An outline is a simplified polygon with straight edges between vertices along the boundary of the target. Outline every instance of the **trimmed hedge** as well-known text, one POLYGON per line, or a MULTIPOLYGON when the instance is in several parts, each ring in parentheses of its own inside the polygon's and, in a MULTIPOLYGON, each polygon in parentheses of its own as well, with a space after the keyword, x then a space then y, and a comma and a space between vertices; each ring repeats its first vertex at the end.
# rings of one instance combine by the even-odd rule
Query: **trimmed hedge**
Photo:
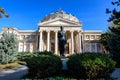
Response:
POLYGON ((110 73, 112 72, 115 67, 115 63, 116 65, 115 61, 112 60, 108 55, 96 53, 92 53, 86 52, 87 53, 78 54, 74 54, 68 57, 69 59, 67 63, 68 69, 71 75, 78 78, 85 78, 83 79, 88 78, 98 78, 96 79, 101 78, 105 78, 109 77, 110 73))
POLYGON ((37 51, 36 55, 35 53, 30 55, 29 58, 26 59, 26 62, 29 69, 29 73, 31 76, 35 76, 37 78, 42 78, 52 76, 58 73, 59 71, 60 69, 61 71, 62 64, 61 59, 57 56, 52 54, 48 54, 52 52, 46 52, 46 50, 44 54, 44 52, 39 52, 39 55, 37 51))

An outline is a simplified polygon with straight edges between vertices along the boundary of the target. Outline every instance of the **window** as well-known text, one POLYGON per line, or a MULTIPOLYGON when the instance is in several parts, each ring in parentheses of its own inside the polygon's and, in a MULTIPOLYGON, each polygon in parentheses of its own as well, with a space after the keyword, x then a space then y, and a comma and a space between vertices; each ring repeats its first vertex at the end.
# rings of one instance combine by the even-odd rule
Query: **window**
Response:
POLYGON ((86 39, 89 39, 91 37, 88 35, 86 35, 86 39))
POLYGON ((98 42, 97 44, 97 52, 102 52, 102 49, 100 44, 98 42))
POLYGON ((20 52, 24 51, 24 44, 23 43, 19 43, 19 50, 20 52))
POLYGON ((35 35, 31 35, 31 39, 35 39, 35 35))
POLYGON ((25 51, 28 52, 30 51, 30 43, 26 43, 25 46, 25 51))
POLYGON ((91 51, 90 48, 90 43, 85 43, 85 52, 90 52, 91 51))
POLYGON ((99 39, 101 37, 98 35, 96 35, 96 39, 99 39))
POLYGON ((95 35, 91 35, 91 39, 95 39, 95 35))
POLYGON ((29 40, 30 39, 30 35, 26 35, 26 39, 29 40))
POLYGON ((96 52, 96 50, 95 43, 91 43, 91 52, 96 52))
POLYGON ((21 35, 20 38, 21 39, 23 40, 25 37, 25 35, 21 35))

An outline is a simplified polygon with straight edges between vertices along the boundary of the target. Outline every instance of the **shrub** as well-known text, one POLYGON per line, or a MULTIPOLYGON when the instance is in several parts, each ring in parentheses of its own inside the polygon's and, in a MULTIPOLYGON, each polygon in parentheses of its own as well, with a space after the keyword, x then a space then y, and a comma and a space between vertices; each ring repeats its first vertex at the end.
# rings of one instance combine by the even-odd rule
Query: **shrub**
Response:
POLYGON ((41 55, 45 54, 43 55, 52 55, 54 54, 50 51, 46 51, 46 50, 42 52, 33 52, 41 55))
POLYGON ((70 74, 74 76, 74 77, 87 78, 104 78, 108 77, 110 73, 115 67, 115 63, 108 55, 96 53, 84 53, 80 54, 75 54, 68 57, 69 59, 67 63, 68 69, 70 72, 70 74))
POLYGON ((24 61, 32 54, 34 53, 26 52, 18 52, 18 56, 17 54, 18 60, 23 61, 24 61))
MULTIPOLYGON (((29 69, 29 74, 32 76, 36 76, 38 78, 48 77, 54 75, 58 72, 59 72, 60 68, 61 70, 62 64, 61 60, 58 56, 51 54, 52 55, 48 54, 44 54, 48 52, 43 53, 45 52, 41 52, 41 54, 32 54, 26 61, 27 65, 29 69)), ((48 53, 50 53, 49 51, 48 53)))
POLYGON ((18 52, 18 56, 17 54, 18 60, 23 61, 24 61, 31 56, 33 56, 37 54, 41 55, 45 54, 43 55, 52 55, 53 53, 49 51, 50 52, 46 51, 41 52, 37 51, 39 52, 18 52))

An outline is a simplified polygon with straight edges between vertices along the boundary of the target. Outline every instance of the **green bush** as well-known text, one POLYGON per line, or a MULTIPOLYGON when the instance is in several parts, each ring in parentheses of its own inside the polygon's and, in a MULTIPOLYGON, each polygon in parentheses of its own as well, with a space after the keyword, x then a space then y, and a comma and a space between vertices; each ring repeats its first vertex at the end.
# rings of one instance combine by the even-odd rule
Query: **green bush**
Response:
POLYGON ((18 52, 18 56, 17 54, 18 60, 23 61, 24 61, 30 56, 32 56, 30 55, 34 53, 26 52, 18 52))
MULTIPOLYGON (((52 76, 56 74, 56 73, 60 71, 58 70, 61 70, 62 64, 60 57, 57 56, 52 54, 47 54, 46 50, 44 54, 44 52, 38 52, 41 54, 33 53, 35 54, 30 54, 32 55, 28 58, 27 58, 26 62, 29 69, 29 74, 32 76, 36 76, 34 77, 40 78, 52 76)), ((50 53, 49 51, 48 53, 50 53)))
POLYGON ((53 53, 49 51, 50 52, 46 51, 41 52, 37 51, 39 52, 18 52, 18 56, 17 54, 18 60, 23 61, 24 61, 31 56, 33 56, 37 54, 41 55, 45 54, 43 55, 52 55, 53 53))
POLYGON ((74 54, 68 57, 69 59, 67 63, 68 69, 69 70, 71 75, 75 77, 86 78, 105 78, 109 77, 110 74, 115 67, 115 63, 116 64, 108 55, 96 53, 91 53, 87 52, 89 53, 85 52, 87 53, 78 54, 74 54))
POLYGON ((50 51, 46 51, 46 50, 42 52, 33 52, 41 55, 45 54, 43 55, 52 55, 54 54, 50 51))

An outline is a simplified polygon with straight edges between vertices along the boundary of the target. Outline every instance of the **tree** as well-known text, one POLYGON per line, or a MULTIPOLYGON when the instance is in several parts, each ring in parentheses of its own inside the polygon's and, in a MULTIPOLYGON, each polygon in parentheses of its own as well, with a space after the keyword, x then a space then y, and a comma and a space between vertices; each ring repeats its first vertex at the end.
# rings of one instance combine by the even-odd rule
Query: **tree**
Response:
MULTIPOLYGON (((111 37, 110 35, 108 43, 109 47, 109 51, 113 58, 117 63, 120 67, 120 11, 119 11, 114 8, 111 12, 109 9, 106 9, 106 12, 111 14, 110 18, 109 18, 108 22, 111 22, 111 25, 108 27, 111 33, 111 37)), ((120 7, 120 0, 119 0, 115 2, 112 2, 112 5, 118 5, 116 6, 120 7)))
MULTIPOLYGON (((107 14, 112 13, 108 21, 108 22, 112 22, 111 21, 115 24, 118 25, 119 24, 120 26, 120 11, 118 11, 114 8, 111 12, 107 7, 106 12, 107 13, 109 13, 107 14)), ((120 0, 114 2, 110 2, 113 4, 111 5, 117 5, 119 8, 120 4, 120 0)))
POLYGON ((5 64, 13 61, 17 59, 17 53, 18 41, 15 35, 11 33, 3 33, 3 35, 1 39, 0 40, 0 62, 1 64, 5 64))
POLYGON ((112 34, 109 38, 108 44, 110 53, 112 57, 112 58, 118 63, 116 64, 120 66, 120 37, 116 36, 118 35, 112 34))
POLYGON ((0 17, 1 19, 3 14, 5 17, 9 17, 9 16, 1 6, 0 9, 0 17))
POLYGON ((104 53, 109 53, 109 46, 108 42, 111 34, 108 32, 103 33, 100 37, 100 38, 99 42, 103 45, 104 51, 104 53))

